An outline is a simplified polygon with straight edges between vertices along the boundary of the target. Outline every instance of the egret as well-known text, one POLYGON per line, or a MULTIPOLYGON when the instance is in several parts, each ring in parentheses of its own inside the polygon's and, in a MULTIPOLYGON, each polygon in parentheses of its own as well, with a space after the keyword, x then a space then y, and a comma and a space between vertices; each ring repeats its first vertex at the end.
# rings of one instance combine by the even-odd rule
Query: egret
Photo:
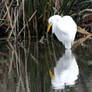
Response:
POLYGON ((48 33, 52 25, 52 33, 56 35, 57 39, 61 42, 62 42, 66 49, 71 49, 72 45, 74 41, 77 30, 77 25, 74 20, 73 20, 71 16, 64 16, 62 17, 58 15, 53 15, 55 16, 51 16, 48 20, 49 23, 47 31, 48 33))

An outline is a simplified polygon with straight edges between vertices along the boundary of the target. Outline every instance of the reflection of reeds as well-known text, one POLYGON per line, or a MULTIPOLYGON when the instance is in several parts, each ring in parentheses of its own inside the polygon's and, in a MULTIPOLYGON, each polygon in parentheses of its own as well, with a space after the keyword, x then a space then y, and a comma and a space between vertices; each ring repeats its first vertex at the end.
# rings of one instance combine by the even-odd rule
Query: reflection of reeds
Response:
MULTIPOLYGON (((12 45, 9 41, 9 45, 11 52, 11 56, 10 61, 9 70, 8 74, 9 76, 10 81, 9 82, 10 82, 10 86, 11 84, 10 80, 11 81, 12 79, 13 81, 12 80, 13 84, 14 85, 15 85, 14 89, 12 89, 13 91, 16 87, 16 90, 13 92, 22 92, 22 91, 26 92, 30 92, 29 85, 29 81, 27 72, 27 68, 28 56, 29 55, 26 49, 22 47, 23 52, 22 54, 19 48, 16 44, 12 45), (15 82, 14 77, 14 75, 16 80, 15 82)), ((12 88, 12 86, 9 87, 12 88)))
POLYGON ((7 78, 8 84, 8 89, 9 91, 12 90, 12 92, 31 92, 31 91, 33 92, 37 90, 40 90, 38 91, 43 92, 43 90, 48 90, 49 86, 47 86, 45 85, 50 83, 51 82, 47 79, 49 78, 48 73, 47 66, 46 68, 44 57, 44 56, 48 57, 46 55, 42 54, 44 52, 43 49, 40 56, 40 60, 42 61, 38 61, 38 57, 39 58, 37 54, 38 54, 37 51, 38 53, 38 49, 34 49, 39 47, 37 47, 37 42, 33 44, 36 46, 31 49, 30 50, 30 46, 31 44, 27 46, 25 43, 21 44, 20 43, 18 44, 14 43, 13 45, 11 42, 7 42, 10 44, 8 44, 8 48, 10 52, 10 58, 9 69, 7 78))

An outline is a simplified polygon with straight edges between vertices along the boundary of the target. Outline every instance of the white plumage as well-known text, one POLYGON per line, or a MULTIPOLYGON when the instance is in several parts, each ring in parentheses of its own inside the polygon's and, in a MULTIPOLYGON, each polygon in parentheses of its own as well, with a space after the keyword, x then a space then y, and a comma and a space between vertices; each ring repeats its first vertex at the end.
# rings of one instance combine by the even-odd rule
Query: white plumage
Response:
MULTIPOLYGON (((72 46, 73 41, 74 41, 77 30, 77 26, 75 22, 74 21, 71 16, 64 16, 62 17, 58 15, 53 15, 55 16, 50 17, 48 21, 49 23, 50 25, 51 23, 52 29, 52 33, 54 33, 59 41, 62 42, 66 49, 70 49, 72 46)), ((48 28, 48 32, 49 30, 51 28, 48 28)))
POLYGON ((76 83, 75 82, 78 78, 79 73, 79 69, 75 58, 71 51, 71 49, 68 50, 67 48, 65 51, 65 54, 58 60, 57 64, 54 68, 54 76, 51 80, 51 82, 53 89, 64 89, 66 85, 67 86, 72 86, 76 83))

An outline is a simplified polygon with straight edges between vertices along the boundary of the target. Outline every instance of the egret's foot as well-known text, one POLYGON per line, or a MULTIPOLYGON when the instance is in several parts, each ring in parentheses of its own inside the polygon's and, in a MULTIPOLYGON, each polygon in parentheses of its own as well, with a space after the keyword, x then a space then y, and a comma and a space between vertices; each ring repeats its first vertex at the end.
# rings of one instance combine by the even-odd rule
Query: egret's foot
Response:
POLYGON ((51 79, 53 79, 54 78, 53 74, 49 68, 49 74, 51 79))
POLYGON ((83 34, 86 35, 90 35, 91 33, 86 31, 86 30, 78 26, 77 28, 78 32, 83 34))
POLYGON ((81 44, 85 41, 92 36, 92 34, 89 35, 78 40, 74 42, 72 47, 75 48, 81 44))

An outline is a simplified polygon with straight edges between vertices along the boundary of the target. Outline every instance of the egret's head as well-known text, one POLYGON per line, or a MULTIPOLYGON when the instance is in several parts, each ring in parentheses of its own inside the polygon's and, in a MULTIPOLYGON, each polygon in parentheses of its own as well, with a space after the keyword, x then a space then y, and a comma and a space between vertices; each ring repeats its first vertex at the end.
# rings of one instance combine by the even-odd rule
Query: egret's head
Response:
POLYGON ((48 26, 47 32, 49 32, 50 29, 53 24, 57 22, 61 19, 61 16, 57 15, 52 15, 54 16, 51 16, 48 20, 49 25, 48 26))
POLYGON ((52 25, 53 23, 58 22, 61 18, 62 17, 58 15, 54 15, 52 16, 48 19, 48 23, 52 25))

